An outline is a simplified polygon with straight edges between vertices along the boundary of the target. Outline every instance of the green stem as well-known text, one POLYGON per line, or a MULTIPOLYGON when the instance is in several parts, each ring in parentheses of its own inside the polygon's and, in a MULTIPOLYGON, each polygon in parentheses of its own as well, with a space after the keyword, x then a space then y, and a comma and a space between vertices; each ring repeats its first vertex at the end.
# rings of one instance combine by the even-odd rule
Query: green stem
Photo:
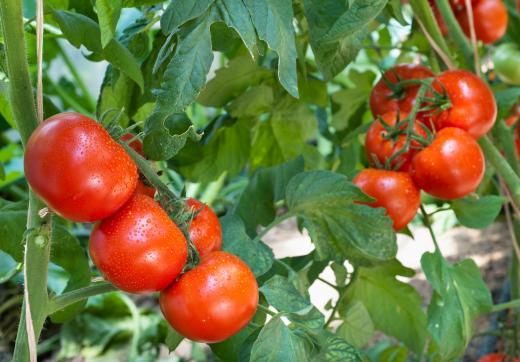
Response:
POLYGON ((338 286, 337 286, 334 284, 320 277, 319 277, 316 279, 327 285, 336 290, 338 290, 338 286))
POLYGON ((424 224, 427 228, 428 229, 433 241, 436 251, 440 253, 440 249, 434 232, 429 218, 430 216, 425 210, 423 205, 421 203, 420 208, 421 212, 423 216, 423 222, 424 224))
POLYGON ((132 316, 133 324, 134 324, 131 345, 130 350, 129 361, 133 361, 137 360, 138 356, 138 347, 140 335, 140 313, 133 300, 126 295, 122 295, 122 299, 127 306, 132 316))
POLYGON ((514 203, 518 207, 520 207, 520 178, 494 145, 488 136, 485 136, 479 139, 479 143, 487 160, 493 165, 499 175, 503 178, 509 189, 514 203))
POLYGON ((341 294, 338 298, 337 302, 335 304, 331 313, 329 317, 325 323, 324 327, 327 328, 335 319, 335 315, 338 310, 340 304, 341 294))
POLYGON ((253 242, 258 242, 273 228, 285 220, 295 216, 293 213, 289 212, 286 213, 277 217, 260 232, 253 240, 253 242))
POLYGON ((0 305, 0 315, 10 308, 19 304, 23 302, 23 295, 15 295, 0 305))
POLYGON ((47 313, 50 315, 56 312, 65 308, 70 305, 96 295, 102 294, 118 290, 114 286, 107 282, 101 282, 99 283, 93 284, 86 287, 74 290, 60 295, 50 300, 47 307, 47 313))
POLYGON ((493 305, 490 311, 492 313, 500 312, 500 311, 508 309, 519 308, 520 306, 520 299, 517 299, 504 303, 493 305))
POLYGON ((257 309, 265 313, 265 314, 269 314, 269 315, 273 316, 273 317, 278 315, 278 313, 272 311, 266 307, 260 304, 258 304, 257 309))

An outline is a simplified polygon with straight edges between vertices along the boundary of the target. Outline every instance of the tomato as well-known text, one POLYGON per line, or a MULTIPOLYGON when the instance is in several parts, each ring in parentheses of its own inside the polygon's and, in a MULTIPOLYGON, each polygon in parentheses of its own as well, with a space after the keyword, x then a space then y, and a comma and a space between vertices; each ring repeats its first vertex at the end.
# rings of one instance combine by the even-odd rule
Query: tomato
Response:
MULTIPOLYGON (((379 120, 375 120, 369 129, 366 136, 365 143, 365 151, 370 162, 374 164, 374 156, 382 166, 390 157, 403 148, 406 141, 406 135, 400 135, 396 140, 384 139, 388 133, 379 120)), ((407 151, 392 161, 392 167, 399 165, 398 170, 403 171, 407 171, 409 167, 414 154, 419 146, 418 141, 411 141, 411 148, 407 151)), ((387 124, 391 126, 395 125, 397 119, 397 115, 394 111, 380 116, 387 124)), ((426 133, 416 121, 414 127, 414 132, 423 137, 427 137, 426 133)), ((405 119, 408 115, 406 112, 399 115, 400 120, 405 119)), ((402 129, 406 129, 407 125, 403 125, 402 129)))
POLYGON ((138 193, 148 196, 152 198, 155 196, 156 189, 152 187, 146 185, 142 180, 138 180, 138 181, 135 192, 138 193))
POLYGON ((102 126, 95 121, 83 115, 73 112, 56 114, 40 124, 29 139, 25 153, 24 166, 27 181, 36 194, 55 212, 68 219, 81 222, 90 222, 102 219, 114 213, 130 198, 136 187, 138 176, 136 165, 118 143, 112 139, 102 126))
POLYGON ((400 64, 386 71, 381 78, 376 84, 372 90, 370 97, 370 107, 374 117, 390 112, 395 112, 399 111, 403 113, 409 113, 415 103, 416 95, 421 85, 412 85, 404 86, 396 91, 389 88, 385 80, 395 85, 400 80, 424 79, 435 76, 430 69, 422 65, 408 64, 400 64))
MULTIPOLYGON (((506 32, 508 20, 508 16, 506 7, 502 0, 480 0, 472 7, 473 13, 474 23, 476 38, 486 44, 490 44, 495 42, 501 38, 506 32)), ((467 11, 459 11, 456 16, 457 19, 466 36, 470 37, 470 29, 467 11)))
POLYGON ((514 85, 520 85, 520 50, 517 44, 513 43, 505 43, 498 46, 493 55, 494 68, 500 79, 506 83, 514 85))
POLYGON ((410 172, 415 183, 419 188, 436 197, 449 200, 465 196, 475 191, 483 177, 485 168, 484 156, 477 142, 466 132, 457 128, 449 127, 439 131, 430 145, 417 153, 413 160, 410 172))
POLYGON ((502 362, 509 361, 516 362, 520 362, 520 358, 518 358, 508 359, 508 355, 507 355, 503 353, 492 353, 483 356, 477 361, 480 362, 502 362))
MULTIPOLYGON (((432 9, 432 11, 436 20, 442 35, 445 37, 448 35, 448 29, 446 24, 435 2, 435 0, 429 0, 429 3, 432 9)), ((454 8, 458 7, 458 3, 452 2, 450 2, 451 6, 454 8)))
POLYGON ((191 198, 187 200, 187 206, 191 208, 194 212, 198 212, 193 219, 189 228, 189 234, 191 239, 198 251, 201 257, 202 257, 212 251, 221 249, 222 239, 222 235, 221 226, 217 216, 212 209, 208 206, 195 199, 191 198))
POLYGON ((362 190, 366 194, 372 197, 377 201, 366 203, 373 207, 382 207, 386 209, 388 216, 392 219, 394 230, 398 231, 407 225, 414 217, 420 205, 420 190, 416 187, 408 173, 384 170, 373 169, 369 168, 362 171, 351 181, 362 190))
POLYGON ((259 299, 257 282, 254 275, 247 265, 235 255, 221 251, 215 251, 201 258, 201 263, 191 270, 185 273, 173 284, 167 289, 161 292, 160 299, 160 307, 169 324, 182 335, 194 341, 213 343, 225 340, 238 332, 249 323, 255 313, 259 299))
POLYGON ((159 291, 169 286, 180 274, 187 261, 187 242, 182 232, 171 220, 158 203, 148 196, 136 193, 120 210, 108 218, 95 225, 90 237, 90 254, 94 263, 105 278, 121 290, 133 293, 142 293, 159 291))
MULTIPOLYGON (((131 142, 127 144, 133 149, 140 155, 144 158, 144 154, 142 142, 138 139, 136 139, 131 142)), ((127 133, 120 137, 121 140, 126 142, 135 137, 132 133, 127 133)))
POLYGON ((451 107, 434 116, 434 122, 437 129, 441 129, 447 127, 455 127, 460 128, 466 131, 475 138, 479 138, 488 132, 492 127, 495 121, 497 114, 497 109, 494 96, 491 90, 479 77, 465 70, 450 70, 444 72, 438 76, 432 85, 439 92, 445 90, 451 103, 451 107))

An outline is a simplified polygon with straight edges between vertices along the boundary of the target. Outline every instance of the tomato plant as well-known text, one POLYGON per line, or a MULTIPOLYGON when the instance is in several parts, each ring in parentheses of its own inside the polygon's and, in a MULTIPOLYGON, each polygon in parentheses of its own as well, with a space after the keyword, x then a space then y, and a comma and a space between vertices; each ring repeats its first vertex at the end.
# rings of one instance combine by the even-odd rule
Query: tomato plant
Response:
POLYGON ((198 251, 201 257, 205 256, 212 251, 220 250, 222 243, 222 233, 220 223, 217 216, 209 206, 203 204, 197 200, 192 198, 187 200, 187 205, 194 211, 195 215, 190 225, 189 230, 190 237, 198 251))

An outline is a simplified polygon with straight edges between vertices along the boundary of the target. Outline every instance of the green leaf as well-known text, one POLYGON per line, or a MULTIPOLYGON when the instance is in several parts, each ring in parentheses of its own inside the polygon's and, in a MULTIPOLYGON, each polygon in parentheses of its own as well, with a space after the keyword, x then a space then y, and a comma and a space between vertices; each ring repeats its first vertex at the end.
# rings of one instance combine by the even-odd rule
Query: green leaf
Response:
POLYGON ((9 100, 8 85, 7 83, 2 81, 0 84, 0 113, 7 122, 11 128, 16 129, 16 124, 15 124, 12 112, 11 105, 9 100))
POLYGON ((464 260, 453 265, 449 265, 438 252, 434 253, 425 253, 421 259, 422 268, 434 291, 428 310, 428 328, 434 340, 439 346, 439 352, 445 360, 450 360, 462 355, 472 337, 474 320, 481 314, 489 311, 492 305, 491 294, 481 277, 479 269, 473 260, 464 260))
POLYGON ((27 202, 11 202, 6 200, 0 199, 0 249, 11 256, 18 262, 23 262, 23 239, 27 214, 27 202))
POLYGON ((165 35, 169 35, 178 31, 183 24, 200 16, 205 13, 207 9, 211 6, 214 0, 200 0, 196 1, 186 0, 177 0, 175 1, 171 1, 161 17, 160 21, 162 30, 165 35))
POLYGON ((274 260, 274 256, 272 250, 266 245, 260 241, 254 242, 246 233, 242 220, 238 216, 230 214, 220 219, 223 232, 223 250, 227 251, 236 255, 242 259, 252 270, 256 277, 258 277, 266 273, 271 267, 274 260))
POLYGON ((71 44, 77 48, 84 46, 89 50, 101 56, 137 83, 142 91, 144 84, 143 76, 140 69, 140 65, 128 49, 116 40, 112 39, 105 47, 102 48, 100 28, 93 20, 84 15, 67 11, 53 11, 54 17, 58 23, 64 35, 71 44))
MULTIPOLYGON (((88 259, 79 242, 74 236, 70 234, 66 228, 56 222, 53 222, 51 239, 52 245, 51 262, 63 268, 69 275, 69 279, 66 287, 63 292, 70 291, 90 285, 90 271, 88 259)), ((66 308, 51 315, 51 318, 54 323, 62 323, 72 318, 82 310, 87 300, 85 300, 71 305, 66 308)))
MULTIPOLYGON (((422 309, 422 302, 420 296, 413 287, 396 279, 397 275, 409 277, 413 275, 413 271, 402 266, 396 259, 390 262, 374 268, 358 268, 354 280, 349 286, 341 302, 346 304, 345 308, 354 301, 359 301, 365 306, 376 329, 396 338, 401 341, 416 353, 421 354, 427 337, 426 316, 422 309)), ((339 314, 344 314, 343 308, 339 314)))
POLYGON ((186 24, 179 33, 179 38, 176 51, 171 59, 163 76, 163 82, 160 88, 155 91, 157 99, 156 113, 169 115, 173 113, 181 112, 190 104, 194 101, 206 82, 206 76, 209 70, 213 60, 213 55, 211 41, 210 25, 213 21, 207 13, 191 23, 186 24))
POLYGON ((5 169, 3 163, 0 162, 0 181, 4 181, 6 176, 5 171, 5 169))
POLYGON ((299 102, 290 96, 286 96, 280 100, 275 101, 276 105, 269 120, 258 124, 254 131, 251 156, 251 165, 253 169, 263 166, 268 167, 282 163, 295 158, 299 156, 303 153, 306 141, 315 136, 317 129, 317 122, 315 116, 305 103, 299 102))
POLYGON ((247 9, 242 1, 232 0, 216 0, 215 4, 220 18, 226 25, 236 30, 236 31, 240 36, 248 49, 251 55, 255 55, 257 37, 247 9))
POLYGON ((506 201, 504 197, 493 195, 488 195, 477 198, 469 197, 457 199, 452 202, 452 207, 460 223, 466 227, 475 228, 483 228, 489 226, 496 218, 500 212, 505 201, 506 201))
POLYGON ((364 305, 360 300, 355 300, 348 305, 342 317, 343 323, 338 328, 336 332, 337 336, 341 337, 356 348, 361 348, 371 341, 374 331, 374 325, 368 311, 364 305))
POLYGON ((179 345, 183 340, 185 338, 171 327, 169 325, 167 328, 167 332, 165 340, 165 344, 170 352, 173 352, 179 345))
POLYGON ((315 245, 318 259, 342 260, 346 258, 356 264, 375 264, 391 259, 396 255, 397 248, 395 234, 391 227, 391 220, 385 216, 384 209, 367 207, 356 202, 368 201, 367 197, 343 175, 328 171, 315 171, 301 173, 293 177, 287 186, 286 197, 286 202, 290 212, 297 215, 303 219, 303 225, 308 231, 315 245))
POLYGON ((250 86, 258 85, 262 81, 272 77, 272 71, 261 67, 256 64, 251 57, 247 55, 243 55, 232 59, 225 68, 217 70, 214 78, 208 82, 206 86, 198 98, 198 102, 205 106, 214 107, 221 107, 229 102, 241 94, 250 86))
POLYGON ((95 5, 99 21, 99 25, 101 34, 101 44, 104 49, 115 36, 117 23, 121 14, 122 0, 96 0, 95 5))
POLYGON ((291 285, 288 279, 279 275, 275 275, 260 287, 260 291, 265 297, 268 303, 279 311, 284 312, 297 313, 309 310, 312 306, 309 300, 306 299, 295 287, 291 285))
POLYGON ((283 87, 294 97, 298 97, 297 75, 296 68, 296 55, 295 34, 293 26, 293 12, 291 0, 244 0, 248 9, 259 38, 267 43, 270 49, 274 50, 278 55, 278 77, 283 87))
POLYGON ((307 341, 305 339, 289 329, 279 317, 273 317, 262 329, 258 337, 251 350, 251 361, 260 362, 304 362, 309 361, 307 341))
POLYGON ((317 338, 319 345, 318 353, 311 358, 312 361, 323 362, 361 362, 365 360, 359 351, 342 339, 337 337, 329 331, 323 331, 317 338))
POLYGON ((493 90, 494 95, 496 100, 498 110, 497 119, 502 119, 508 117, 514 104, 520 100, 520 87, 509 87, 509 88, 497 90, 493 90))
POLYGON ((252 87, 236 98, 229 104, 229 111, 232 116, 236 118, 257 116, 267 112, 273 107, 274 97, 272 88, 263 84, 259 84, 261 85, 252 87))
POLYGON ((310 43, 316 58, 317 65, 326 78, 330 79, 340 72, 354 59, 361 48, 364 40, 368 33, 368 26, 382 10, 386 4, 387 0, 353 0, 350 5, 348 1, 325 0, 304 0, 305 13, 309 26, 310 43))

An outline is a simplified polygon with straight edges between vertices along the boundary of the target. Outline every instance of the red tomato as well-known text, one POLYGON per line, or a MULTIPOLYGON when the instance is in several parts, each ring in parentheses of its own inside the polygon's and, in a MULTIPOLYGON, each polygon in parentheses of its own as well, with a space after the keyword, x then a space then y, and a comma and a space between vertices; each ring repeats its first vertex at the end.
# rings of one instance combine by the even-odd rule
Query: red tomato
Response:
POLYGON ((448 70, 439 75, 433 83, 433 87, 439 92, 445 90, 451 103, 451 107, 434 116, 434 122, 437 130, 447 127, 455 127, 460 128, 466 131, 472 136, 477 139, 487 133, 492 127, 495 121, 497 114, 497 109, 494 96, 489 87, 478 77, 472 73, 464 70, 448 70))
POLYGON ((520 358, 518 358, 508 359, 508 355, 507 355, 503 353, 492 353, 481 357, 478 361, 479 362, 502 362, 509 361, 516 362, 520 362, 520 358))
POLYGON ((149 196, 149 197, 154 198, 156 190, 155 188, 148 186, 143 182, 144 181, 139 180, 138 181, 135 192, 138 193, 149 196))
MULTIPOLYGON (((139 154, 144 157, 144 153, 142 143, 139 139, 136 139, 131 142, 127 144, 139 154)), ((134 135, 130 133, 127 133, 120 137, 121 140, 126 142, 135 137, 134 136, 134 135)))
POLYGON ((189 228, 190 239, 192 240, 200 255, 202 257, 212 251, 221 249, 222 237, 221 226, 217 216, 212 209, 208 206, 195 199, 191 198, 186 201, 188 207, 190 207, 195 212, 199 211, 194 218, 189 228))
MULTIPOLYGON (((391 156, 402 149, 406 141, 406 135, 400 135, 396 140, 384 139, 388 133, 379 120, 375 120, 369 129, 366 136, 365 143, 365 151, 370 162, 374 164, 374 156, 378 161, 382 166, 391 156)), ((410 149, 392 161, 392 167, 401 165, 397 170, 406 171, 409 169, 411 161, 419 146, 418 141, 412 141, 410 149)), ((395 125, 397 119, 397 115, 394 111, 380 116, 387 124, 391 126, 395 125)), ((414 132, 423 137, 427 137, 426 133, 416 121, 414 127, 414 132)), ((405 119, 409 114, 403 113, 399 116, 401 120, 405 119)), ((407 125, 405 125, 400 129, 406 129, 407 125)))
POLYGON ((181 272, 187 261, 187 242, 182 232, 171 220, 158 203, 148 196, 136 193, 122 208, 113 215, 97 224, 92 231, 90 238, 90 253, 94 263, 106 279, 120 289, 132 293, 142 293, 159 291, 169 286, 181 272))
POLYGON ((366 194, 374 198, 376 201, 367 204, 373 207, 382 207, 387 210, 387 214, 393 221, 394 230, 398 231, 407 225, 414 217, 420 205, 420 190, 416 187, 408 173, 384 170, 373 169, 369 168, 362 171, 353 179, 353 183, 361 189, 366 194))
POLYGON ((436 197, 449 200, 463 197, 475 191, 483 177, 485 169, 484 157, 478 143, 466 132, 460 129, 451 127, 443 129, 436 134, 432 143, 417 154, 412 161, 411 174, 415 183, 419 188, 436 197))
POLYGON ((388 70, 383 74, 383 78, 379 80, 372 90, 370 98, 370 107, 374 117, 390 112, 395 112, 399 111, 403 113, 409 113, 415 103, 416 96, 420 85, 413 85, 403 86, 402 89, 395 91, 389 88, 387 83, 396 84, 400 80, 409 80, 416 79, 418 80, 433 77, 434 75, 430 69, 422 65, 408 64, 400 64, 388 70))
MULTIPOLYGON (((432 9, 432 11, 436 20, 442 35, 446 37, 448 34, 448 29, 446 24, 435 2, 435 0, 429 0, 429 3, 432 9)), ((458 3, 452 2, 450 0, 450 4, 454 9, 458 7, 458 3)))
POLYGON ((24 167, 27 180, 34 192, 54 211, 67 219, 83 222, 90 222, 102 219, 116 212, 132 195, 136 187, 138 177, 136 165, 117 142, 113 140, 100 124, 83 115, 71 112, 58 114, 41 123, 29 139, 25 153, 24 167))
POLYGON ((184 274, 172 285, 160 294, 160 307, 169 324, 182 335, 192 340, 201 342, 214 343, 225 340, 238 332, 247 325, 254 315, 258 304, 258 286, 254 275, 247 265, 235 255, 221 251, 215 251, 202 258, 200 264, 184 274))
MULTIPOLYGON (((501 38, 505 33, 507 28, 508 18, 507 10, 502 0, 481 0, 472 6, 476 38, 486 44, 490 44, 495 42, 501 38)), ((466 36, 470 37, 470 29, 467 11, 464 10, 457 13, 457 19, 466 36)))

